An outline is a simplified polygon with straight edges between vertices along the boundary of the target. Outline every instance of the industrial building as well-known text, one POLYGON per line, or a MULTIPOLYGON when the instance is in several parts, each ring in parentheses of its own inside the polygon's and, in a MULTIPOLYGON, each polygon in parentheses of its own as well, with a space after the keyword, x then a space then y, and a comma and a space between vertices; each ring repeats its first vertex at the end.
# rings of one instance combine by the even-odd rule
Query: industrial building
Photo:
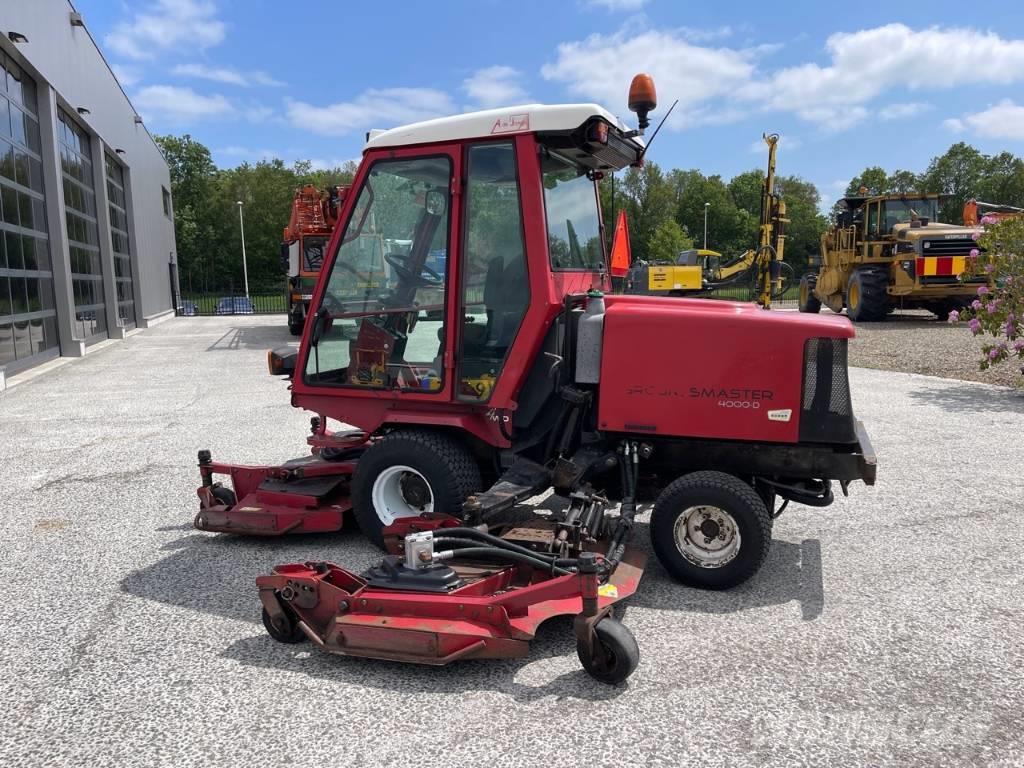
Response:
POLYGON ((98 341, 123 338, 127 332, 173 315, 176 290, 176 259, 169 172, 162 154, 115 77, 80 16, 67 0, 4 3, 0 21, 0 380, 57 356, 79 357, 98 341))

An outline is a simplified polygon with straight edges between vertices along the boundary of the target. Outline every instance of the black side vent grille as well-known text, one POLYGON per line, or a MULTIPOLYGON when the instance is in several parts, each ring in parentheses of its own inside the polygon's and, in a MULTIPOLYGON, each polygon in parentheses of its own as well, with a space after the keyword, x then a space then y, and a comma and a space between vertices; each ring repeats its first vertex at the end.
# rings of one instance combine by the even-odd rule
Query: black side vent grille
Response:
POLYGON ((855 443, 856 439, 847 368, 847 339, 815 338, 805 342, 803 387, 799 436, 801 442, 844 444, 855 443))
POLYGON ((971 250, 978 247, 975 241, 969 237, 963 238, 925 240, 922 244, 921 254, 924 256, 931 256, 935 257, 946 256, 968 256, 971 250))

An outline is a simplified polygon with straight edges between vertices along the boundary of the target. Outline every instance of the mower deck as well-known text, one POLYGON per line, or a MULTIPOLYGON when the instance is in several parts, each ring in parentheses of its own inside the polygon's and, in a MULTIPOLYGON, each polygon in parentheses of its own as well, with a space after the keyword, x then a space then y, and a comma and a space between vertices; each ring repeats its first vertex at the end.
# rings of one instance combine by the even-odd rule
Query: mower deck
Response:
MULTIPOLYGON (((599 584, 597 574, 576 573, 552 577, 533 570, 481 561, 454 561, 449 564, 464 585, 445 594, 388 589, 369 585, 366 579, 331 563, 277 565, 271 574, 257 578, 260 597, 269 620, 268 628, 277 639, 289 640, 289 627, 283 636, 273 628, 282 620, 326 651, 341 655, 443 666, 459 659, 512 658, 525 656, 541 622, 560 615, 582 615, 592 623, 576 633, 589 635, 592 625, 608 615, 613 604, 635 593, 643 572, 647 554, 631 547, 605 584, 599 584), (592 592, 597 598, 588 618, 585 597, 592 592)), ((290 635, 292 641, 300 639, 297 633, 290 635)))

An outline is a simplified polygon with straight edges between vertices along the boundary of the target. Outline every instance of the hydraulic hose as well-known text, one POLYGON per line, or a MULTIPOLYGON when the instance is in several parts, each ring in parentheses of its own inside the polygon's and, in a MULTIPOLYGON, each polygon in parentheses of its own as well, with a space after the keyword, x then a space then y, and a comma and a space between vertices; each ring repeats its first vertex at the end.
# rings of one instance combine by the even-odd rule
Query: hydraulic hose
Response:
MULTIPOLYGON (((563 568, 574 569, 578 567, 579 562, 577 558, 555 558, 551 553, 535 552, 529 549, 525 552, 498 547, 507 551, 526 555, 563 568)), ((450 548, 457 548, 460 554, 465 548, 479 548, 482 543, 469 539, 443 536, 434 538, 434 543, 439 549, 450 548)))
POLYGON ((540 553, 488 533, 473 528, 461 527, 441 528, 438 535, 442 538, 465 538, 472 539, 475 543, 479 541, 485 542, 495 547, 512 551, 538 559, 554 559, 550 553, 540 553))
POLYGON ((457 555, 461 557, 497 557, 525 564, 550 573, 554 575, 570 575, 572 572, 556 565, 554 561, 547 561, 515 551, 497 547, 480 546, 482 547, 471 547, 448 551, 452 553, 445 558, 445 553, 435 553, 435 560, 449 559, 457 555))

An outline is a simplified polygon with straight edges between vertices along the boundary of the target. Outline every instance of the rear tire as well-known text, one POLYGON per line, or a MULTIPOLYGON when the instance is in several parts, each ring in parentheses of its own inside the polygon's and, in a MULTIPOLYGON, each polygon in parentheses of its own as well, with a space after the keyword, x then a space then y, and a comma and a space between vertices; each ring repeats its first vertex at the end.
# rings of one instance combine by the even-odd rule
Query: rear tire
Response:
POLYGON ((798 306, 799 311, 803 313, 818 313, 822 305, 820 300, 815 296, 813 292, 816 286, 817 279, 817 275, 808 273, 803 275, 800 280, 798 306))
POLYGON ((474 458, 464 446, 450 436, 428 430, 406 429, 390 433, 372 446, 359 458, 351 484, 354 515, 363 534, 380 548, 384 548, 383 529, 397 518, 435 512, 461 517, 462 506, 467 497, 481 489, 480 470, 474 458))
POLYGON ((887 317, 890 304, 887 290, 889 278, 888 271, 877 267, 864 267, 854 271, 848 281, 846 299, 848 318, 854 322, 871 322, 883 320, 887 317))
POLYGON ((679 478, 668 485, 657 498, 651 515, 650 534, 653 548, 660 562, 673 577, 688 586, 716 590, 728 589, 745 581, 757 572, 766 558, 770 547, 773 521, 765 502, 752 487, 738 477, 717 471, 697 471, 679 478))

